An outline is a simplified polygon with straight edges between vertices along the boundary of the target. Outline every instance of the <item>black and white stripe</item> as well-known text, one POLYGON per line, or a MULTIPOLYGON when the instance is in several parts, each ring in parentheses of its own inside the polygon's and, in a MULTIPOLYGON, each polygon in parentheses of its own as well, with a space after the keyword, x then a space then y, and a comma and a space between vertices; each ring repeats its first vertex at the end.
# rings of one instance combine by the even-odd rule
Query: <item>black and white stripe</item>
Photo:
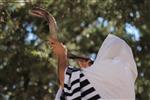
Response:
POLYGON ((85 78, 84 74, 83 74, 81 69, 76 68, 72 68, 68 67, 66 72, 65 74, 64 87, 62 97, 64 98, 60 100, 100 100, 100 98, 101 98, 99 94, 98 95, 94 87, 92 87, 89 81, 87 81, 89 80, 85 78))

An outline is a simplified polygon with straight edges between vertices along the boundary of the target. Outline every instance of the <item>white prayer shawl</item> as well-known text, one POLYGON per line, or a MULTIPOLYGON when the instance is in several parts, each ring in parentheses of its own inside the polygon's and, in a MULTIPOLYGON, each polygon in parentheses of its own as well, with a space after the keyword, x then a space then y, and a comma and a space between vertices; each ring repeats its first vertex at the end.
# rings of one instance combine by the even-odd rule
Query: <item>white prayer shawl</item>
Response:
POLYGON ((85 75, 93 86, 95 87, 96 91, 100 94, 103 99, 110 100, 114 100, 118 99, 125 100, 135 100, 135 95, 134 84, 137 77, 137 70, 136 66, 131 49, 125 41, 114 35, 109 34, 105 40, 104 41, 97 55, 97 57, 93 65, 85 69, 83 69, 85 75))

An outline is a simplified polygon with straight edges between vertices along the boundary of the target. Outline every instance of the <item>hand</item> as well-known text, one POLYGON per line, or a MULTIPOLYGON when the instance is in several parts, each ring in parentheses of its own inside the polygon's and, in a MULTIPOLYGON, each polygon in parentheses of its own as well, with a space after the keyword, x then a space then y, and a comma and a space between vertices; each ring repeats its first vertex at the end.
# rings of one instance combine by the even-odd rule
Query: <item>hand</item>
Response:
POLYGON ((55 38, 51 38, 50 37, 49 42, 52 48, 52 50, 57 57, 63 56, 67 56, 67 48, 61 43, 56 39, 55 38))

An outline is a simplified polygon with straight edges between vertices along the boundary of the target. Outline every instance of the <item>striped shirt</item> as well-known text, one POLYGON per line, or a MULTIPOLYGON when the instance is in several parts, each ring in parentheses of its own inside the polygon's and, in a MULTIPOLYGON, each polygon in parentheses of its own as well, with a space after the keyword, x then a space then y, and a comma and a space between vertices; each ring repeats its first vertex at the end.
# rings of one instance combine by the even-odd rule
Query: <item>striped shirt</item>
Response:
MULTIPOLYGON (((74 68, 68 67, 66 70, 64 84, 64 89, 63 89, 59 100, 100 100, 100 98, 101 98, 99 94, 98 95, 94 87, 92 87, 89 81, 87 80, 89 79, 86 79, 84 74, 83 74, 81 69, 77 68, 74 68)), ((55 100, 57 100, 56 98, 55 100)))

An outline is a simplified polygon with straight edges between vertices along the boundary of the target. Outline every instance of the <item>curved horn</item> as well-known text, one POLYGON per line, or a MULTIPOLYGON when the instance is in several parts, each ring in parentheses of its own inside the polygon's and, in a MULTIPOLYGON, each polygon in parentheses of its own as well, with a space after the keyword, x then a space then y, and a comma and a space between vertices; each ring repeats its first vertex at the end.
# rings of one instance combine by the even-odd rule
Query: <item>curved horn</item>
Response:
POLYGON ((30 12, 31 15, 38 17, 43 18, 47 21, 48 21, 49 27, 50 32, 52 37, 53 38, 57 39, 57 30, 58 30, 56 21, 54 17, 48 12, 44 9, 37 7, 35 8, 33 8, 30 12))
POLYGON ((51 34, 52 32, 52 37, 56 39, 57 39, 57 33, 58 29, 56 21, 54 17, 53 17, 50 13, 48 19, 49 19, 48 23, 49 21, 49 27, 51 34))
MULTIPOLYGON (((56 40, 58 41, 57 34, 57 30, 58 30, 56 21, 54 17, 48 12, 44 9, 37 7, 36 7, 32 9, 29 13, 34 16, 38 17, 43 18, 47 21, 48 21, 50 33, 51 33, 51 37, 56 40)), ((79 58, 79 57, 70 53, 68 53, 68 58, 75 59, 79 58)))

